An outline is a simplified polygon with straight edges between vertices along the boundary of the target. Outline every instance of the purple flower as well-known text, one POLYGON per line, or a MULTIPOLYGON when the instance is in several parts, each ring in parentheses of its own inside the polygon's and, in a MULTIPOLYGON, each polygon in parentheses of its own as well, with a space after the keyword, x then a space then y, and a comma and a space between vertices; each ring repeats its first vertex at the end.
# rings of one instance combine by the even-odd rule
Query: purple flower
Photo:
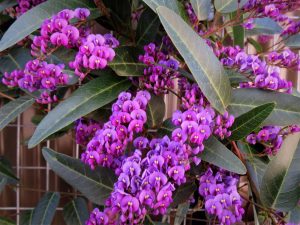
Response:
POLYGON ((74 15, 75 17, 81 20, 85 20, 90 14, 90 11, 88 9, 84 8, 77 8, 76 10, 75 8, 74 15))

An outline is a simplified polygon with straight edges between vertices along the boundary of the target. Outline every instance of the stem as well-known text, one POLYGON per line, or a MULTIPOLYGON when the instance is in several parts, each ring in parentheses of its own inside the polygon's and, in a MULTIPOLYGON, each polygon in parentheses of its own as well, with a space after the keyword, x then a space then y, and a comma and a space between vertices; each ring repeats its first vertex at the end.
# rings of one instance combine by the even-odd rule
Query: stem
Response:
POLYGON ((0 96, 1 96, 8 99, 13 101, 14 100, 16 99, 8 95, 1 92, 0 91, 0 96))

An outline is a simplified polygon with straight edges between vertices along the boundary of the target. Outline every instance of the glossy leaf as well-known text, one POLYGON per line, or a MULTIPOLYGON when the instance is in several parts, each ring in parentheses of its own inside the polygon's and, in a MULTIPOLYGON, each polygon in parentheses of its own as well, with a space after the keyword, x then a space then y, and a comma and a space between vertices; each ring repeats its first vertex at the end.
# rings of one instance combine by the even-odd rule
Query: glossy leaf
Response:
POLYGON ((28 96, 24 96, 12 101, 11 101, 0 108, 0 130, 1 130, 17 117, 20 114, 25 111, 34 103, 34 99, 28 96))
MULTIPOLYGON (((233 37, 234 45, 237 45, 241 47, 242 48, 244 47, 245 29, 242 25, 240 25, 243 23, 243 15, 239 15, 239 21, 241 24, 237 25, 236 25, 232 27, 233 33, 233 37)), ((237 16, 238 15, 237 12, 234 12, 230 14, 230 18, 233 19, 235 19, 237 16)))
POLYGON ((49 0, 31 9, 18 18, 9 28, 5 33, 2 38, 0 42, 0 52, 12 46, 26 37, 39 28, 42 23, 45 19, 50 18, 54 14, 66 8, 69 9, 74 9, 79 7, 88 8, 94 7, 93 1, 85 0, 49 0))
POLYGON ((142 0, 155 12, 156 12, 158 7, 161 6, 167 7, 168 8, 178 14, 180 14, 180 9, 179 9, 177 0, 142 0))
POLYGON ((29 148, 31 148, 35 146, 48 137, 52 134, 67 126, 77 119, 103 106, 112 101, 117 97, 120 92, 129 89, 130 83, 127 79, 123 79, 115 76, 109 75, 104 75, 100 77, 89 82, 78 89, 67 99, 61 103, 48 113, 48 115, 44 118, 36 129, 28 144, 29 148))
POLYGON ((10 219, 0 216, 0 224, 3 225, 15 225, 16 223, 10 219))
POLYGON ((216 10, 222 13, 230 13, 235 11, 243 7, 248 1, 249 0, 239 0, 241 1, 235 0, 215 0, 214 3, 216 10))
POLYGON ((247 36, 258 35, 264 35, 262 34, 268 35, 272 35, 280 33, 282 30, 282 29, 278 24, 278 23, 273 20, 269 18, 255 18, 254 21, 254 28, 252 29, 246 30, 246 32, 247 36))
POLYGON ((294 209, 290 211, 289 216, 288 222, 291 224, 295 224, 295 225, 300 223, 300 205, 297 205, 294 209))
POLYGON ((190 204, 189 202, 184 202, 186 203, 183 203, 179 205, 178 206, 176 212, 175 218, 174 225, 181 225, 185 218, 188 212, 190 204))
POLYGON ((172 11, 165 7, 158 7, 158 13, 161 21, 166 31, 177 49, 184 59, 186 63, 196 80, 203 93, 214 108, 221 113, 224 112, 230 100, 231 88, 229 80, 223 67, 211 49, 201 37, 187 24, 177 15, 172 11))
POLYGON ((289 37, 285 40, 285 45, 291 48, 299 48, 300 46, 300 34, 296 34, 294 35, 293 35, 289 37))
POLYGON ((1 63, 0 71, 1 73, 10 72, 17 69, 23 69, 28 61, 32 59, 31 55, 30 54, 30 50, 25 48, 15 48, 17 49, 12 49, 12 50, 8 52, 8 54, 2 57, 0 57, 0 65, 1 63))
POLYGON ((229 113, 230 113, 237 117, 263 104, 274 102, 276 105, 274 109, 270 115, 263 123, 269 125, 277 125, 284 126, 292 124, 300 124, 300 98, 295 96, 283 93, 274 92, 266 91, 255 89, 235 89, 232 94, 231 102, 228 108, 229 113))
POLYGON ((63 213, 64 219, 67 225, 85 225, 85 221, 89 218, 89 214, 86 201, 82 198, 80 197, 73 200, 66 205, 65 205, 63 209, 63 213))
POLYGON ((247 38, 247 40, 255 49, 258 53, 263 51, 263 49, 262 45, 252 38, 247 38))
POLYGON ((207 20, 212 9, 211 10, 212 5, 211 0, 191 0, 190 2, 192 6, 195 13, 196 14, 199 21, 207 20))
POLYGON ((110 194, 113 189, 113 185, 116 180, 114 173, 110 170, 106 168, 99 168, 92 170, 88 166, 84 164, 79 160, 68 156, 63 154, 57 153, 52 150, 47 148, 43 148, 43 155, 45 159, 49 164, 51 169, 59 176, 63 179, 69 184, 75 188, 87 197, 91 201, 99 205, 103 205, 105 201, 110 194))
POLYGON ((196 187, 195 183, 186 183, 178 187, 176 191, 173 195, 173 201, 170 206, 172 208, 176 207, 176 206, 185 202, 186 202, 197 189, 197 185, 196 187))
POLYGON ((9 162, 10 161, 8 161, 4 158, 0 158, 0 179, 2 178, 6 178, 8 183, 10 183, 14 184, 18 182, 18 178, 14 175, 13 170, 9 162))
POLYGON ((149 8, 146 8, 141 15, 140 19, 139 20, 136 32, 136 44, 140 46, 143 46, 150 43, 154 41, 156 36, 159 29, 160 23, 158 16, 149 8))
POLYGON ((231 135, 229 138, 232 140, 240 140, 247 136, 250 133, 260 126, 261 123, 268 117, 275 107, 275 103, 268 103, 263 105, 262 105, 255 108, 246 113, 241 115, 235 119, 234 123, 231 128, 231 135))
POLYGON ((246 161, 246 164, 247 170, 251 178, 252 183, 255 185, 255 190, 260 193, 260 188, 263 177, 264 174, 266 169, 269 162, 269 158, 267 156, 263 157, 259 157, 259 152, 249 145, 244 143, 238 142, 238 146, 239 148, 242 152, 246 161))
POLYGON ((116 55, 113 61, 109 63, 110 68, 114 70, 118 76, 139 76, 143 75, 143 71, 145 67, 144 63, 138 62, 137 61, 138 58, 137 53, 137 49, 132 47, 127 46, 121 47, 115 49, 116 55))
POLYGON ((227 68, 226 73, 229 79, 232 86, 239 86, 239 83, 248 81, 248 79, 240 73, 233 70, 228 69, 227 68))
POLYGON ((296 133, 287 136, 283 143, 281 148, 275 157, 271 161, 268 165, 265 172, 262 180, 261 189, 261 200, 265 206, 277 209, 286 212, 293 209, 297 204, 300 198, 300 166, 299 168, 300 160, 300 146, 299 144, 300 134, 296 133))
POLYGON ((1 193, 5 187, 7 183, 7 178, 3 177, 1 178, 0 179, 0 195, 1 193))
POLYGON ((31 224, 33 225, 38 224, 49 225, 51 224, 56 211, 56 209, 59 203, 60 195, 59 193, 55 192, 48 192, 41 198, 34 210, 32 216, 32 220, 31 224))
POLYGON ((236 155, 234 154, 225 146, 214 137, 213 136, 204 142, 205 149, 204 150, 199 156, 202 160, 210 163, 217 166, 229 171, 239 174, 244 174, 246 173, 246 169, 244 165, 236 155))
POLYGON ((147 106, 147 111, 146 109, 147 115, 147 123, 148 127, 153 128, 157 128, 163 121, 163 120, 165 113, 165 104, 163 96, 160 96, 152 95, 150 100, 147 106))

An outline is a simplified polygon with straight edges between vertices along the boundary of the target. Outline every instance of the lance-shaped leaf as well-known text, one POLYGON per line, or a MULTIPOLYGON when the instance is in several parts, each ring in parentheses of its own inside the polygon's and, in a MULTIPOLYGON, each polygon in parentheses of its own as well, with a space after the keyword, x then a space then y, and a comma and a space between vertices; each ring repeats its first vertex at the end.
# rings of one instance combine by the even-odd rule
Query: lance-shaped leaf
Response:
POLYGON ((192 0, 189 2, 191 2, 193 9, 197 16, 198 20, 202 21, 203 20, 207 20, 212 10, 212 5, 211 0, 192 0))
POLYGON ((146 109, 147 115, 147 124, 149 128, 157 128, 163 121, 163 120, 165 113, 165 104, 163 96, 160 96, 152 95, 150 100, 147 106, 147 111, 146 109))
POLYGON ((123 46, 115 49, 116 55, 113 61, 109 63, 110 68, 114 70, 118 76, 139 76, 143 75, 143 71, 146 65, 140 62, 137 62, 138 56, 137 52, 138 53, 136 48, 131 47, 127 46, 123 46))
POLYGON ((241 1, 235 0, 215 0, 214 3, 216 10, 222 13, 230 13, 236 11, 236 10, 241 8, 249 1, 247 0, 239 0, 241 1))
POLYGON ((280 33, 282 30, 282 29, 278 24, 278 23, 273 20, 269 18, 255 18, 253 24, 254 24, 254 28, 252 29, 246 30, 246 34, 247 36, 256 35, 261 35, 263 34, 268 35, 272 35, 280 33))
POLYGON ((59 193, 53 192, 48 192, 42 197, 33 211, 31 224, 33 225, 37 224, 46 225, 50 225, 52 221, 56 211, 56 209, 59 203, 60 195, 59 193))
POLYGON ((1 193, 5 187, 7 183, 7 178, 5 177, 1 178, 0 179, 0 195, 1 193))
POLYGON ((27 210, 22 212, 20 216, 20 225, 33 225, 32 222, 32 218, 34 210, 34 209, 30 210, 27 210))
POLYGON ((85 225, 85 221, 88 219, 89 215, 89 214, 86 201, 83 198, 79 197, 70 202, 66 205, 65 205, 63 209, 63 213, 64 219, 67 225, 85 225))
POLYGON ((270 114, 273 110, 275 106, 275 103, 269 103, 262 105, 255 108, 246 113, 241 115, 235 119, 234 123, 231 128, 231 135, 229 138, 232 140, 238 140, 242 139, 257 128, 270 114))
POLYGON ((178 14, 180 14, 180 9, 179 9, 177 0, 143 0, 155 13, 157 9, 160 6, 164 6, 172 10, 178 14))
POLYGON ((99 168, 92 170, 88 166, 84 164, 79 160, 68 156, 63 154, 57 153, 52 150, 47 148, 43 148, 43 155, 45 159, 49 164, 51 169, 59 176, 63 179, 69 184, 75 188, 87 197, 91 201, 99 205, 103 205, 105 201, 110 194, 113 189, 113 185, 116 180, 114 173, 110 170, 106 168, 99 168))
POLYGON ((269 162, 269 158, 267 156, 261 157, 258 156, 259 152, 257 151, 249 145, 244 143, 238 142, 238 146, 244 155, 244 157, 246 160, 246 164, 247 170, 251 178, 251 180, 255 186, 255 191, 260 192, 260 187, 262 180, 264 174, 266 169, 269 162))
POLYGON ((237 117, 259 106, 267 103, 274 102, 276 105, 272 112, 262 124, 286 126, 292 124, 300 124, 300 98, 295 96, 283 93, 274 92, 266 91, 255 89, 235 89, 232 94, 232 98, 230 104, 228 108, 229 113, 230 113, 237 117))
POLYGON ((296 133, 287 136, 283 143, 281 148, 275 157, 271 161, 268 165, 265 172, 262 180, 261 189, 260 193, 263 204, 268 207, 280 210, 286 212, 295 208, 300 198, 300 166, 299 168, 300 160, 300 146, 299 144, 300 134, 296 133))
POLYGON ((233 37, 234 45, 238 45, 242 48, 244 48, 245 29, 242 25, 241 25, 243 22, 243 15, 239 15, 237 18, 238 14, 237 12, 234 12, 230 14, 230 18, 233 19, 234 19, 238 18, 240 23, 242 23, 238 25, 236 25, 232 27, 233 33, 233 37))
POLYGON ((13 170, 9 161, 4 158, 1 157, 0 160, 0 179, 2 178, 6 178, 8 183, 10 183, 14 184, 18 182, 18 178, 14 175, 13 170))
POLYGON ((56 132, 70 124, 77 119, 103 106, 112 101, 117 97, 120 92, 125 90, 129 88, 130 82, 126 79, 111 75, 107 74, 95 79, 84 85, 73 93, 72 95, 53 109, 41 122, 36 129, 28 144, 29 148, 33 147, 52 134, 56 132))
POLYGON ((17 0, 4 0, 0 2, 0 12, 1 12, 6 9, 10 7, 12 7, 18 4, 17 0))
POLYGON ((176 191, 174 195, 173 193, 173 201, 170 206, 171 207, 173 208, 180 204, 181 204, 188 200, 191 196, 197 189, 197 185, 196 187, 195 183, 189 183, 191 182, 181 185, 176 191))
POLYGON ((300 34, 295 34, 297 35, 293 35, 289 37, 284 41, 286 46, 290 47, 291 48, 299 48, 300 46, 300 34))
POLYGON ((289 220, 288 220, 290 224, 299 224, 300 222, 300 205, 297 205, 294 209, 289 212, 289 220))
POLYGON ((223 67, 209 46, 207 45, 205 40, 201 38, 198 34, 175 13, 171 10, 165 7, 159 7, 157 10, 161 21, 166 31, 177 49, 184 59, 186 63, 196 80, 199 86, 206 97, 214 108, 221 113, 224 112, 230 100, 231 88, 229 80, 223 67))
POLYGON ((175 131, 176 127, 172 122, 172 120, 173 119, 169 118, 165 120, 160 127, 157 132, 157 133, 159 136, 163 136, 168 135, 169 137, 172 133, 174 129, 175 131))
POLYGON ((1 130, 17 117, 20 114, 25 111, 34 103, 34 99, 28 96, 24 96, 12 101, 11 101, 0 108, 0 130, 1 130))
POLYGON ((47 18, 49 18, 54 14, 64 9, 74 9, 79 7, 86 8, 90 8, 94 7, 93 2, 88 0, 49 0, 31 9, 18 18, 9 28, 5 33, 2 38, 0 42, 0 51, 2 51, 9 47, 13 46, 13 45, 22 40, 40 27, 43 21, 47 18))
POLYGON ((149 8, 147 8, 147 9, 143 11, 139 20, 136 32, 136 44, 140 46, 143 46, 150 43, 154 41, 158 31, 160 23, 158 16, 149 8))
POLYGON ((15 225, 16 223, 10 219, 6 218, 1 216, 0 219, 0 224, 3 225, 15 225))
POLYGON ((244 165, 238 157, 234 154, 225 146, 214 137, 213 136, 204 142, 205 149, 204 150, 199 156, 202 160, 210 163, 229 171, 239 174, 244 174, 246 173, 246 169, 244 165))

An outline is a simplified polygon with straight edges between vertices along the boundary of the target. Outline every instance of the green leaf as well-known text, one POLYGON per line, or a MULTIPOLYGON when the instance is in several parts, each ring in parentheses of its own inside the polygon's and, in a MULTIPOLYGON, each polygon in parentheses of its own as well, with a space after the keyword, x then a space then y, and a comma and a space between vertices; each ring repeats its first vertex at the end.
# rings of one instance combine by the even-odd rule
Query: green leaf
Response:
POLYGON ((199 156, 202 160, 210 163, 217 166, 229 171, 232 172, 239 174, 244 174, 246 173, 246 169, 244 165, 236 155, 235 155, 225 146, 214 137, 213 136, 204 142, 205 149, 204 150, 199 156))
POLYGON ((2 38, 0 42, 0 52, 12 46, 26 37, 39 28, 44 20, 51 17, 54 14, 66 8, 69 9, 74 9, 80 7, 86 8, 90 8, 94 6, 93 1, 85 0, 49 0, 31 9, 18 18, 9 28, 5 33, 2 38))
POLYGON ((199 21, 207 20, 211 11, 212 11, 212 5, 211 0, 191 0, 190 2, 192 6, 195 13, 196 14, 199 21))
POLYGON ((224 112, 230 100, 231 88, 229 80, 223 67, 211 49, 201 37, 187 24, 177 15, 172 11, 165 7, 159 7, 157 10, 162 23, 166 31, 177 49, 184 59, 202 91, 213 107, 218 111, 222 113, 224 112))
POLYGON ((176 207, 178 205, 183 203, 187 201, 193 193, 197 190, 197 185, 196 187, 195 183, 186 183, 182 185, 178 187, 178 188, 173 196, 173 201, 170 206, 172 208, 176 207))
POLYGON ((300 160, 300 144, 299 146, 300 133, 296 133, 287 136, 282 145, 281 149, 268 165, 263 177, 261 187, 261 199, 264 205, 268 207, 280 210, 286 212, 293 209, 297 204, 300 198, 300 166, 299 168, 300 160))
POLYGON ((289 215, 289 219, 288 222, 292 224, 296 224, 295 225, 300 223, 300 205, 297 205, 294 209, 290 211, 289 215))
POLYGON ((3 0, 5 1, 1 1, 0 6, 0 12, 4 11, 6 9, 14 6, 18 4, 17 0, 3 0))
POLYGON ((32 225, 38 224, 45 225, 50 225, 52 221, 56 211, 56 209, 59 203, 60 195, 59 193, 55 192, 48 192, 42 197, 33 211, 32 220, 32 225))
POLYGON ((180 14, 181 13, 179 8, 177 0, 142 0, 155 12, 156 12, 158 7, 161 6, 163 6, 168 8, 178 14, 180 14))
POLYGON ((226 69, 226 72, 232 86, 238 86, 239 84, 239 83, 248 81, 248 79, 240 73, 236 71, 228 69, 226 69))
POLYGON ((152 95, 150 100, 147 106, 147 111, 146 109, 147 115, 147 123, 148 127, 153 128, 157 128, 163 121, 163 120, 165 113, 165 104, 163 96, 160 96, 152 95))
POLYGON ((8 52, 8 54, 0 58, 0 65, 1 63, 0 72, 2 73, 7 72, 11 72, 14 70, 19 69, 23 69, 28 61, 32 59, 30 52, 30 50, 25 48, 15 48, 8 52))
POLYGON ((34 210, 33 209, 31 210, 27 210, 21 213, 20 220, 20 225, 33 225, 32 222, 32 218, 34 210))
POLYGON ((5 187, 7 183, 7 178, 5 177, 1 178, 0 179, 0 195, 1 193, 5 187))
POLYGON ((67 126, 77 119, 103 106, 112 101, 117 97, 120 92, 128 89, 131 83, 126 79, 121 78, 116 76, 106 75, 102 76, 93 80, 79 88, 67 99, 61 103, 48 113, 48 115, 44 118, 36 129, 28 144, 29 148, 33 147, 52 134, 61 129, 67 126))
POLYGON ((255 190, 260 193, 260 188, 263 176, 267 167, 269 160, 267 156, 263 157, 259 157, 259 152, 258 152, 253 148, 249 145, 244 143, 238 142, 238 146, 239 148, 243 153, 246 160, 246 164, 247 170, 251 178, 251 180, 255 186, 255 190))
POLYGON ((16 223, 10 219, 6 218, 1 216, 0 219, 0 224, 3 225, 15 225, 16 223))
POLYGON ((248 1, 249 0, 242 0, 238 2, 237 0, 217 0, 213 2, 217 11, 223 13, 230 13, 235 11, 243 7, 248 1))
POLYGON ((89 214, 86 201, 82 198, 80 197, 73 200, 66 205, 65 205, 63 209, 63 213, 64 219, 67 225, 84 225, 89 216, 89 214))
POLYGON ((176 212, 175 218, 174 225, 181 225, 185 218, 188 212, 190 204, 189 202, 184 202, 186 203, 179 204, 177 209, 176 212))
POLYGON ((113 189, 114 182, 116 181, 116 177, 112 171, 106 168, 99 167, 94 170, 91 170, 88 165, 83 164, 80 160, 73 158, 63 154, 57 153, 52 150, 47 148, 43 148, 43 155, 45 159, 49 164, 51 169, 59 176, 63 179, 69 184, 78 190, 83 194, 91 201, 99 205, 103 205, 105 201, 110 194, 113 189))
POLYGON ((28 96, 24 96, 12 101, 11 101, 0 108, 0 130, 1 130, 6 126, 20 114, 25 111, 34 103, 34 99, 28 96))
POLYGON ((146 8, 141 15, 141 16, 139 20, 136 32, 136 44, 140 46, 143 46, 150 43, 154 41, 156 36, 159 29, 160 22, 158 17, 150 8, 146 8))
POLYGON ((293 35, 287 38, 284 42, 287 47, 294 48, 299 48, 300 46, 300 34, 295 34, 297 35, 293 35))
POLYGON ((248 36, 257 35, 261 35, 263 34, 268 35, 272 35, 280 33, 282 30, 282 29, 278 24, 278 23, 273 20, 269 18, 255 18, 253 24, 254 24, 254 28, 249 30, 246 30, 246 35, 248 36))
POLYGON ((292 124, 300 124, 300 98, 295 96, 283 93, 274 92, 255 89, 235 89, 232 94, 231 102, 228 108, 229 113, 237 117, 263 104, 274 102, 276 105, 274 109, 270 115, 262 124, 286 126, 292 124))
MULTIPOLYGON (((243 23, 243 15, 241 14, 238 19, 239 19, 240 25, 236 25, 232 27, 233 31, 233 35, 234 45, 237 45, 241 47, 242 48, 244 48, 245 29, 241 24, 243 23)), ((237 16, 238 15, 237 12, 234 12, 230 14, 230 18, 233 19, 235 19, 237 16)))
POLYGON ((14 184, 18 182, 18 178, 14 175, 12 168, 10 164, 6 159, 1 157, 0 160, 0 178, 6 178, 8 183, 12 183, 14 184))
POLYGON ((276 103, 267 103, 265 104, 257 107, 244 114, 241 115, 235 119, 234 123, 231 128, 231 135, 228 139, 235 140, 240 140, 247 136, 250 133, 260 126, 260 125, 271 113, 275 107, 276 103))
POLYGON ((169 118, 165 120, 160 127, 157 132, 157 133, 159 136, 163 136, 167 135, 170 136, 172 134, 173 130, 177 128, 172 122, 172 118, 169 118))
POLYGON ((247 38, 247 41, 255 48, 258 53, 263 51, 263 49, 262 45, 252 38, 247 38))
POLYGON ((145 64, 136 61, 138 58, 137 53, 137 49, 133 47, 128 46, 124 46, 115 49, 116 55, 113 61, 109 63, 110 68, 114 70, 118 76, 139 76, 143 75, 143 71, 145 67, 145 64))

